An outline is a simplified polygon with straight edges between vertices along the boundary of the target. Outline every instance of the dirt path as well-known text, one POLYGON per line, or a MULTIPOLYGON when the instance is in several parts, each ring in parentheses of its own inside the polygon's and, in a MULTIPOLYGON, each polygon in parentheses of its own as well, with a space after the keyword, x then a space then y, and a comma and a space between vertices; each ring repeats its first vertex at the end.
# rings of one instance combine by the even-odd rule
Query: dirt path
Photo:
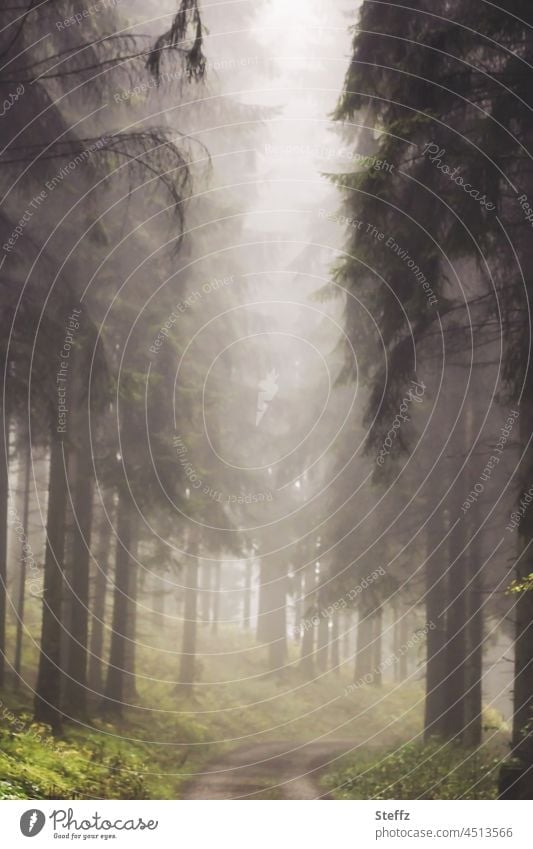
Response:
POLYGON ((335 769, 335 759, 354 747, 354 741, 334 741, 302 743, 284 741, 259 744, 238 748, 214 762, 186 788, 183 799, 324 799, 331 798, 319 784, 320 775, 329 768, 335 769))

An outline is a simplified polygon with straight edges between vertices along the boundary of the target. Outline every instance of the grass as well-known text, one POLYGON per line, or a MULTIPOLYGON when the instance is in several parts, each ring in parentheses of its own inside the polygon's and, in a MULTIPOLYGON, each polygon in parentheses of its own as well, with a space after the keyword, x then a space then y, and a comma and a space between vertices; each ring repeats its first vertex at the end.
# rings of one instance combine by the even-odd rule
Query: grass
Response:
POLYGON ((322 783, 336 799, 412 800, 416 799, 437 800, 480 799, 497 799, 497 775, 504 753, 493 747, 474 749, 434 741, 429 743, 416 742, 407 744, 395 749, 384 750, 352 760, 346 760, 342 767, 324 777, 322 783))
MULTIPOLYGON (((295 661, 279 676, 267 675, 263 650, 256 647, 252 637, 226 627, 216 636, 201 628, 199 634, 199 681, 192 698, 176 694, 175 685, 178 657, 173 651, 162 652, 158 634, 144 634, 144 642, 153 646, 138 649, 137 705, 127 710, 121 722, 112 723, 96 717, 89 726, 67 723, 63 737, 56 741, 48 728, 31 723, 31 692, 1 693, 0 770, 0 798, 62 799, 89 798, 180 798, 184 784, 212 759, 237 746, 276 740, 299 741, 331 738, 376 741, 385 739, 392 745, 419 733, 421 726, 421 691, 419 685, 389 692, 366 688, 345 696, 351 677, 350 668, 339 676, 329 673, 309 682, 302 675, 295 661), (148 674, 155 669, 158 676, 148 674)), ((31 683, 34 672, 34 649, 30 646, 25 656, 24 677, 31 683)))
MULTIPOLYGON (((351 680, 351 667, 339 675, 329 673, 308 682, 297 667, 296 655, 279 676, 267 675, 263 651, 256 647, 252 637, 227 628, 212 636, 207 628, 199 631, 199 681, 191 698, 176 692, 175 681, 179 656, 170 650, 167 636, 150 633, 141 635, 145 647, 138 648, 138 698, 119 723, 107 722, 99 718, 96 704, 90 727, 68 722, 63 738, 55 740, 46 727, 31 724, 31 692, 1 693, 0 716, 4 714, 0 736, 0 798, 138 798, 176 799, 181 797, 184 785, 212 759, 233 748, 259 742, 340 739, 360 744, 356 765, 350 761, 328 778, 328 787, 344 786, 333 794, 341 798, 388 798, 379 794, 393 788, 393 797, 416 798, 435 776, 436 759, 425 761, 420 745, 401 746, 407 740, 421 739, 423 690, 420 684, 361 688, 347 695, 346 689, 351 680), (386 746, 389 754, 382 765, 378 754, 386 746), (393 747, 401 747, 398 754, 390 754, 393 747)), ((479 793, 492 793, 485 760, 470 760, 467 775, 461 770, 461 778, 445 780, 452 772, 454 752, 439 754, 440 784, 435 798, 454 798, 459 786, 483 775, 479 793)), ((34 673, 35 651, 30 647, 25 659, 25 679, 31 682, 34 673)), ((484 794, 472 798, 493 798, 484 794)))

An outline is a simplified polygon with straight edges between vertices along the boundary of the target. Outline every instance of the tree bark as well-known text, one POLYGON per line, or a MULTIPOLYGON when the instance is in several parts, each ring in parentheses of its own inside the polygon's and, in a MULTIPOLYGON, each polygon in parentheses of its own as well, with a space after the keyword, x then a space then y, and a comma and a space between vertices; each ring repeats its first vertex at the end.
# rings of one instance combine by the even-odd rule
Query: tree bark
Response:
POLYGON ((73 510, 72 567, 70 571, 71 586, 68 595, 70 611, 70 620, 67 644, 67 675, 65 679, 64 707, 71 717, 85 719, 87 715, 88 626, 89 608, 89 572, 93 503, 92 461, 87 439, 77 450, 75 456, 75 488, 73 510))
POLYGON ((340 614, 337 610, 333 615, 331 620, 332 624, 330 636, 330 664, 333 671, 336 675, 340 675, 340 650, 339 627, 339 622, 340 614))
POLYGON ((352 609, 345 609, 342 615, 342 623, 343 633, 341 643, 342 650, 341 653, 342 661, 344 662, 350 657, 352 649, 352 638, 354 613, 352 609))
POLYGON ((304 600, 303 596, 304 590, 304 577, 302 572, 297 570, 292 582, 294 601, 294 624, 291 636, 296 644, 300 644, 302 633, 302 624, 304 617, 304 600))
POLYGON ((53 431, 51 442, 46 539, 41 641, 34 707, 36 721, 49 724, 55 732, 60 731, 62 723, 61 702, 62 672, 61 661, 62 610, 65 531, 65 518, 67 491, 67 473, 68 457, 63 443, 53 431))
POLYGON ((409 613, 404 611, 405 612, 400 612, 400 617, 398 630, 399 646, 399 660, 397 664, 397 680, 401 683, 407 680, 408 676, 408 670, 409 656, 407 646, 409 638, 409 613))
POLYGON ((261 558, 259 566, 258 608, 256 635, 257 642, 265 645, 268 641, 268 621, 269 599, 269 577, 265 561, 261 558))
POLYGON ((446 682, 444 690, 446 700, 443 718, 443 733, 449 739, 458 742, 462 742, 465 726, 465 702, 467 690, 466 674, 467 664, 467 608, 468 586, 468 558, 464 550, 467 543, 466 524, 461 514, 461 505, 465 498, 464 473, 460 473, 452 492, 452 505, 451 521, 456 523, 449 536, 448 603, 446 622, 446 682))
POLYGON ((124 680, 126 661, 126 641, 128 637, 128 627, 127 623, 130 564, 130 552, 132 524, 130 512, 131 506, 123 492, 119 490, 117 508, 117 532, 111 641, 109 662, 108 666, 103 709, 106 713, 121 716, 123 712, 124 690, 124 680))
POLYGON ((396 683, 402 683, 408 678, 408 656, 407 647, 409 629, 408 614, 403 608, 402 598, 400 597, 395 600, 394 611, 394 626, 393 631, 394 653, 396 660, 394 667, 394 679, 396 683))
POLYGON ((29 514, 29 501, 31 454, 31 447, 28 434, 24 456, 24 465, 22 515, 22 534, 20 558, 19 585, 17 603, 17 614, 16 637, 14 666, 15 674, 15 687, 18 688, 20 684, 21 663, 25 607, 26 569, 26 560, 28 556, 33 558, 28 538, 29 514))
POLYGON ((251 613, 252 591, 252 583, 253 563, 251 560, 247 560, 245 564, 244 588, 243 593, 243 626, 244 630, 251 630, 251 613))
POLYGON ((287 567, 282 555, 277 557, 272 563, 270 590, 271 605, 268 615, 268 630, 269 634, 268 645, 268 665, 271 672, 279 672, 285 665, 287 657, 287 611, 286 607, 287 593, 287 567))
POLYGON ((424 733, 426 741, 434 736, 440 736, 444 733, 443 714, 446 702, 445 694, 446 656, 446 615, 447 593, 446 559, 447 547, 445 539, 446 531, 446 521, 440 505, 428 521, 425 574, 426 590, 426 619, 429 626, 426 639, 425 710, 424 733))
POLYGON ((211 568, 214 570, 214 583, 212 595, 212 611, 211 630, 213 634, 217 634, 218 630, 220 618, 221 600, 221 567, 220 563, 214 563, 211 568))
POLYGON ((319 614, 320 617, 317 632, 317 645, 315 659, 316 668, 321 673, 325 672, 328 667, 330 640, 330 620, 328 616, 323 615, 321 606, 319 614))
POLYGON ((139 585, 138 552, 138 539, 135 527, 132 525, 130 540, 130 562, 128 582, 128 591, 126 623, 127 629, 126 635, 125 656, 124 698, 130 702, 135 701, 138 697, 135 679, 136 657, 137 619, 137 602, 139 585))
POLYGON ((189 697, 193 694, 195 678, 197 625, 198 577, 198 570, 197 547, 192 545, 187 560, 185 579, 183 632, 182 637, 182 647, 178 680, 178 689, 183 690, 189 697))
POLYGON ((98 694, 102 694, 103 684, 102 664, 103 660, 105 610, 109 565, 109 552, 111 535, 112 507, 112 499, 104 497, 104 505, 108 515, 103 514, 99 526, 99 537, 95 568, 94 591, 94 597, 91 609, 90 649, 88 679, 90 689, 98 694))
POLYGON ((373 678, 372 683, 374 686, 381 687, 383 678, 382 671, 382 656, 383 652, 382 645, 383 619, 383 608, 379 604, 372 615, 372 672, 373 678))
MULTIPOLYGON (((516 596, 515 617, 515 657, 512 743, 514 754, 518 761, 519 776, 511 783, 506 798, 532 798, 533 788, 533 590, 521 592, 516 596)), ((515 577, 519 583, 525 582, 533 571, 533 505, 529 505, 521 519, 518 530, 520 554, 516 562, 515 577)), ((520 420, 520 441, 524 447, 531 438, 533 431, 533 400, 530 389, 528 397, 522 402, 520 420)), ((530 445, 523 467, 529 471, 533 466, 533 450, 530 445)), ((522 491, 527 492, 531 484, 523 475, 522 491)))
POLYGON ((9 464, 9 423, 8 412, 4 403, 4 392, 1 397, 0 408, 2 416, 0 442, 0 688, 5 687, 5 680, 6 625, 7 579, 7 549, 8 527, 8 486, 9 464))
POLYGON ((354 682, 362 685, 366 683, 372 683, 373 672, 372 665, 373 653, 372 646, 373 632, 372 610, 363 608, 358 611, 357 634, 357 639, 354 676, 354 682))
POLYGON ((483 610, 484 582, 481 570, 482 562, 482 554, 479 537, 474 535, 479 525, 476 520, 479 516, 479 510, 475 504, 470 515, 469 530, 471 539, 467 557, 469 586, 467 596, 467 616, 468 622, 466 632, 467 652, 468 656, 465 673, 466 692, 464 710, 465 726, 463 736, 463 744, 473 747, 480 745, 482 738, 482 686, 484 622, 483 610))
POLYGON ((315 648, 315 620, 317 615, 316 596, 316 582, 313 563, 306 565, 303 572, 302 593, 302 609, 303 617, 301 623, 301 649, 299 667, 306 677, 312 677, 314 672, 315 648))
POLYGON ((211 619, 212 599, 213 590, 212 589, 212 579, 213 575, 212 564, 204 559, 199 566, 199 581, 200 585, 199 600, 199 618, 204 625, 208 625, 211 619))

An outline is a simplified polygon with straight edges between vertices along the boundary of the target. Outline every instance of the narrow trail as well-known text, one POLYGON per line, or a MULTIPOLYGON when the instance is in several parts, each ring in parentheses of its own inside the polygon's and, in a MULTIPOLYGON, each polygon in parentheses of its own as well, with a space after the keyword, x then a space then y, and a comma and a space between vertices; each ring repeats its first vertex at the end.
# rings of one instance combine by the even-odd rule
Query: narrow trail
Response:
POLYGON ((284 741, 244 746, 234 750, 210 764, 205 773, 188 784, 182 798, 187 799, 328 799, 332 798, 319 783, 321 775, 329 768, 335 768, 335 759, 354 748, 354 741, 327 741, 303 743, 284 741))

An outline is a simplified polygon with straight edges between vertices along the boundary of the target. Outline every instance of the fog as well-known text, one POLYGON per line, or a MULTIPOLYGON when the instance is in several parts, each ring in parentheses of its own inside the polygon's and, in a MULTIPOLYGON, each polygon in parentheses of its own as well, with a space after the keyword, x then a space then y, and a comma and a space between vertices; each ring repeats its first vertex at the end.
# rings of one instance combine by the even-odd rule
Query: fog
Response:
MULTIPOLYGON (((453 3, 440 24, 422 14, 344 0, 101 1, 68 0, 38 5, 23 2, 2 10, 2 259, 3 464, 0 499, 2 756, 9 798, 27 798, 28 787, 8 762, 13 734, 24 746, 35 732, 48 758, 29 798, 472 798, 527 794, 531 760, 529 651, 531 639, 529 356, 527 195, 509 200, 507 180, 526 190, 530 167, 515 152, 528 138, 521 112, 491 122, 486 153, 479 138, 475 80, 459 88, 453 64, 476 58, 480 88, 492 61, 468 42, 455 50, 455 6, 469 20, 463 3, 453 3), (58 760, 59 745, 71 746, 88 776, 73 791, 58 760), (443 26, 448 76, 427 56, 443 26), (511 752, 521 765, 509 776, 503 759, 511 752), (491 224, 491 197, 507 237, 491 224)), ((501 41, 510 17, 501 10, 479 27, 501 41)))

